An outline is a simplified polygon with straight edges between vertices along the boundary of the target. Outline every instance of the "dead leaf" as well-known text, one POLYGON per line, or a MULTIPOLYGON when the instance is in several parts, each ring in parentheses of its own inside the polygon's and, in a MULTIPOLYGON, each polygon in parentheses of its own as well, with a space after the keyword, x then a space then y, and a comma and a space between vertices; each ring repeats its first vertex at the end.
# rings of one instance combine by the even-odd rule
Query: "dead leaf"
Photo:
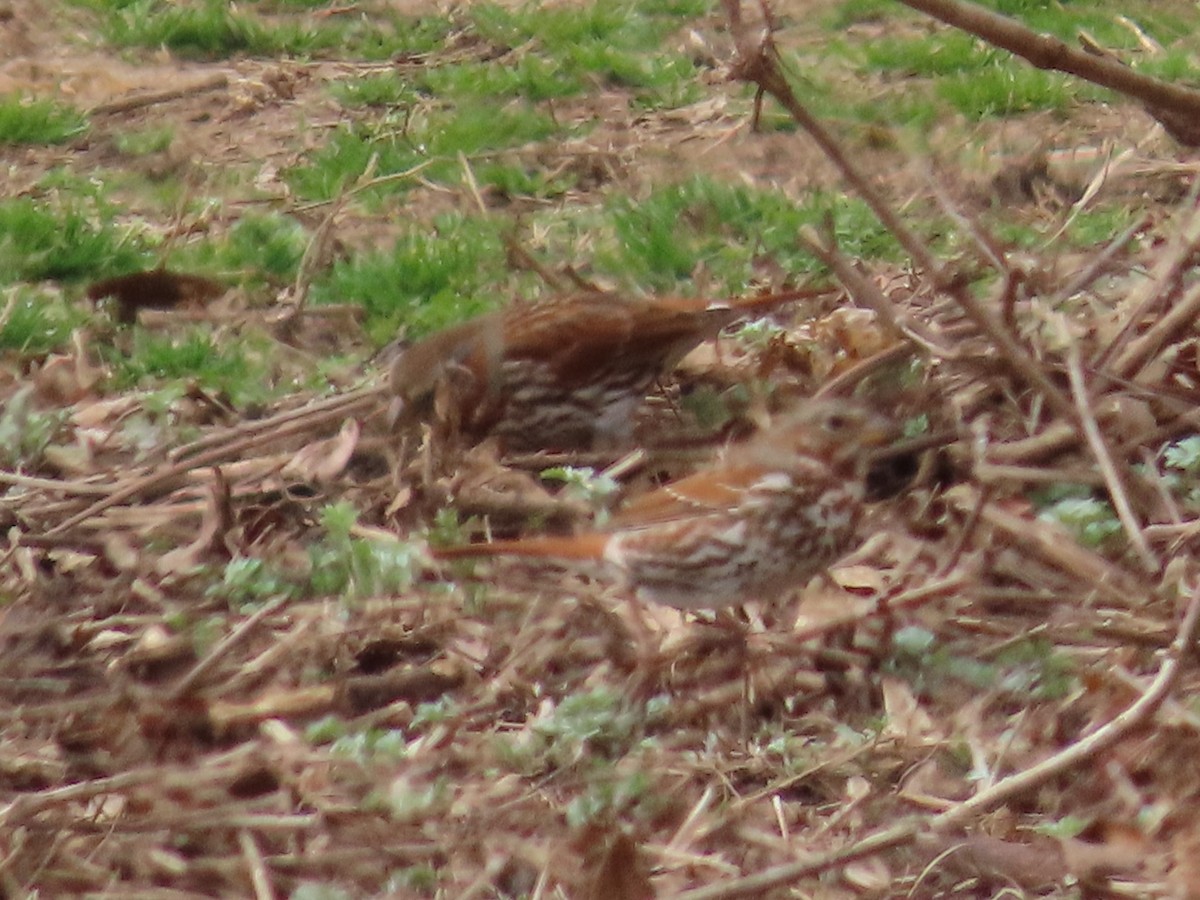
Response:
POLYGON ((881 684, 887 720, 883 734, 911 745, 923 745, 938 739, 932 719, 922 708, 906 682, 894 677, 883 677, 881 684))
POLYGON ((336 437, 314 442, 302 448, 283 466, 282 475, 287 479, 316 484, 328 483, 338 476, 350 461, 358 444, 361 429, 356 419, 346 419, 336 437))
POLYGON ((185 575, 194 572, 205 558, 215 552, 228 558, 229 553, 223 539, 231 529, 233 518, 228 484, 219 467, 212 467, 213 478, 197 536, 191 544, 166 552, 156 562, 155 571, 162 575, 185 575))

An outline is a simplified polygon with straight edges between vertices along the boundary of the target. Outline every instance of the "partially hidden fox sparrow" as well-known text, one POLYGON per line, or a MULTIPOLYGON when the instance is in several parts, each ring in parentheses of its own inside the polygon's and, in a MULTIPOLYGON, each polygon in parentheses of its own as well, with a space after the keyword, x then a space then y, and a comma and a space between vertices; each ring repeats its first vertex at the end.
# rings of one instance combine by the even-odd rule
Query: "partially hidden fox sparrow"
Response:
POLYGON ((435 333, 409 347, 395 359, 390 369, 391 419, 426 414, 440 390, 445 392, 447 409, 458 430, 471 442, 495 434, 506 451, 582 450, 623 446, 631 441, 635 412, 657 379, 672 369, 687 353, 737 319, 793 301, 830 293, 829 288, 804 288, 714 302, 699 298, 636 299, 602 292, 582 293, 511 306, 435 333))
POLYGON ((731 447, 723 463, 639 496, 616 514, 608 529, 570 536, 547 536, 433 549, 436 559, 482 556, 534 557, 597 570, 619 580, 639 598, 681 608, 715 608, 742 602, 801 583, 851 550, 862 510, 870 448, 883 444, 896 430, 888 420, 855 403, 842 400, 812 400, 794 410, 744 444, 731 447))

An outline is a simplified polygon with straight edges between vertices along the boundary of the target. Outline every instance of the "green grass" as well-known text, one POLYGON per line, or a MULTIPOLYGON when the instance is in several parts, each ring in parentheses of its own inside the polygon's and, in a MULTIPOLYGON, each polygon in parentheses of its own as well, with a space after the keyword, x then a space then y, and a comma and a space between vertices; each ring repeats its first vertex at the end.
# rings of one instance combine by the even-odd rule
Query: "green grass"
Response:
POLYGON ((64 345, 74 329, 82 324, 87 316, 82 310, 67 303, 61 295, 23 285, 15 285, 0 292, 0 310, 5 310, 5 316, 0 325, 0 349, 35 355, 42 354, 64 345))
POLYGON ((272 368, 269 343, 247 336, 235 337, 228 332, 216 333, 210 326, 200 325, 162 334, 135 328, 132 334, 132 347, 125 356, 112 349, 106 354, 114 372, 115 389, 160 387, 166 382, 194 383, 209 391, 227 397, 236 408, 262 403, 281 391, 291 390, 295 385, 282 383, 272 368))
POLYGON ((812 272, 821 268, 815 259, 800 249, 796 235, 802 225, 822 226, 830 219, 843 251, 855 257, 895 257, 899 248, 861 201, 816 191, 798 203, 778 192, 736 186, 704 176, 696 176, 686 181, 662 188, 641 200, 615 196, 607 206, 612 238, 598 249, 595 266, 604 273, 656 290, 669 291, 683 288, 702 262, 709 275, 736 291, 752 280, 755 266, 765 259, 792 273, 812 272))
MULTIPOLYGON (((421 177, 458 183, 463 174, 459 154, 469 158, 537 142, 560 132, 552 117, 520 101, 501 105, 476 100, 448 108, 422 107, 414 111, 411 118, 345 126, 336 130, 323 147, 309 155, 307 162, 284 173, 288 183, 302 197, 317 200, 331 199, 361 176, 373 159, 375 176, 405 172, 422 165, 421 177)), ((389 185, 388 193, 401 192, 416 182, 389 185)))
POLYGON ((47 204, 30 199, 0 201, 0 283, 49 279, 68 280, 103 278, 114 272, 129 271, 147 262, 147 255, 138 241, 122 233, 109 222, 109 210, 70 204, 56 210, 47 204))
POLYGON ((378 344, 393 338, 400 327, 406 327, 410 335, 418 335, 476 314, 504 299, 493 287, 508 278, 507 256, 500 235, 500 225, 489 220, 452 215, 440 218, 430 226, 415 227, 399 239, 390 250, 362 254, 350 260, 339 261, 326 276, 313 284, 312 297, 317 302, 360 302, 367 311, 366 331, 378 344))
POLYGON ((309 232, 293 218, 277 213, 248 213, 237 220, 225 234, 180 249, 172 255, 172 267, 228 279, 252 287, 288 283, 294 279, 310 239, 309 232))
MULTIPOLYGON (((471 21, 481 36, 503 47, 520 47, 528 44, 548 58, 541 65, 556 71, 571 85, 595 84, 633 88, 637 102, 647 106, 678 106, 698 98, 692 62, 679 53, 664 52, 660 49, 666 37, 712 7, 708 2, 653 3, 643 2, 594 3, 589 5, 544 7, 532 3, 514 11, 494 4, 482 4, 471 11, 471 21)), ((539 76, 525 84, 541 85, 545 80, 539 76)))
POLYGON ((375 10, 371 15, 350 15, 315 18, 308 12, 314 4, 307 2, 235 5, 217 0, 181 4, 167 0, 75 0, 100 15, 100 27, 107 41, 115 46, 131 48, 165 48, 184 58, 215 59, 238 55, 259 56, 312 56, 332 54, 357 56, 364 59, 387 59, 400 54, 426 52, 441 47, 451 27, 449 20, 438 16, 415 17, 375 10))
POLYGON ((62 144, 86 132, 89 122, 82 113, 72 107, 52 100, 27 98, 16 95, 0 96, 0 145, 62 144))
POLYGON ((115 145, 119 152, 131 156, 140 157, 162 152, 168 149, 174 139, 174 129, 170 126, 165 125, 159 126, 153 125, 144 128, 117 133, 114 137, 115 145))

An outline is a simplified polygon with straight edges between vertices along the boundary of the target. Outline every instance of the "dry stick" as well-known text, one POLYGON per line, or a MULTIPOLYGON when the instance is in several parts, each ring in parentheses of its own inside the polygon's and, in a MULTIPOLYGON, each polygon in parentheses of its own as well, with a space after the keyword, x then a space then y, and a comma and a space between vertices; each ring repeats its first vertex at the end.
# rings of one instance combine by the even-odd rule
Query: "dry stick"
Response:
POLYGON ((1099 369, 1105 367, 1128 343, 1146 316, 1176 290, 1200 240, 1200 209, 1196 205, 1200 182, 1198 178, 1189 195, 1188 202, 1192 209, 1189 220, 1174 233, 1170 248, 1156 260, 1151 278, 1134 290, 1128 300, 1129 309, 1121 328, 1105 348, 1092 359, 1092 368, 1099 369))
POLYGON ((1149 362, 1160 349, 1182 332, 1193 327, 1200 312, 1200 284, 1192 286, 1172 309, 1164 315, 1143 335, 1129 346, 1114 363, 1112 368, 1119 377, 1132 378, 1149 362))
POLYGON ((1070 384, 1077 407, 1083 435, 1095 458, 1120 521, 1146 572, 1152 574, 1160 571, 1161 565, 1151 550, 1130 504, 1124 478, 1131 475, 1127 464, 1120 473, 1111 452, 1102 434, 1092 409, 1084 377, 1078 345, 1072 343, 1068 351, 1067 367, 1070 384))
MULTIPOLYGON (((170 464, 160 470, 136 479, 46 531, 48 536, 61 534, 113 507, 167 484, 193 469, 211 465, 239 455, 267 441, 274 441, 309 430, 315 425, 347 416, 349 408, 340 405, 335 408, 322 410, 320 415, 312 415, 278 428, 260 433, 262 424, 248 437, 223 444, 182 461, 170 464)), ((359 401, 375 396, 379 389, 370 387, 352 396, 359 401)), ((351 395, 338 398, 344 401, 351 395)))
POLYGON ((251 833, 247 828, 239 830, 238 837, 240 846, 248 867, 255 894, 256 900, 275 900, 275 893, 272 887, 269 874, 263 857, 251 833))
POLYGON ((142 94, 97 105, 88 110, 89 115, 121 113, 186 97, 191 95, 228 87, 228 78, 224 75, 216 75, 184 87, 142 94))
POLYGON ((723 0, 737 48, 737 58, 731 69, 732 77, 757 85, 760 90, 770 93, 809 134, 828 158, 837 166, 851 186, 871 207, 875 214, 932 280, 937 288, 947 292, 994 344, 1015 377, 1036 387, 1058 414, 1070 422, 1075 422, 1075 409, 1069 398, 1058 388, 1035 359, 990 312, 971 295, 957 274, 942 264, 881 197, 832 136, 798 100, 780 69, 769 33, 751 32, 742 21, 739 0, 723 0))
POLYGON ((360 403, 370 400, 377 400, 384 392, 383 387, 367 386, 350 392, 311 402, 303 406, 273 415, 268 418, 239 424, 214 434, 207 435, 173 450, 167 454, 167 459, 175 463, 199 454, 213 446, 227 445, 234 438, 263 433, 294 421, 321 418, 322 414, 334 410, 340 410, 347 414, 358 409, 360 403))
POLYGON ((1146 721, 1164 701, 1179 678, 1183 657, 1194 644, 1200 613, 1200 592, 1194 590, 1169 651, 1156 676, 1144 693, 1127 709, 1091 734, 1026 770, 1013 774, 948 810, 927 820, 912 820, 877 833, 840 850, 767 869, 750 876, 675 895, 678 900, 728 900, 739 897, 760 896, 769 889, 789 884, 883 851, 910 843, 922 833, 958 827, 982 813, 1031 790, 1057 776, 1096 757, 1146 721))
MULTIPOLYGON (((0 808, 0 831, 15 828, 28 822, 39 813, 57 806, 85 803, 99 796, 118 793, 143 784, 161 784, 168 779, 187 776, 195 778, 195 765, 166 768, 158 763, 149 766, 95 779, 16 796, 6 805, 0 808)), ((204 769, 210 775, 217 767, 239 764, 261 753, 256 744, 244 744, 233 749, 206 759, 204 769)))
POLYGON ((173 700, 179 699, 191 691, 197 682, 224 656, 235 647, 264 619, 290 600, 286 595, 280 595, 265 604, 241 623, 226 637, 221 641, 202 659, 195 664, 192 668, 170 691, 168 697, 173 700))
POLYGON ((1200 115, 1200 91, 1159 80, 1136 72, 1115 60, 1086 53, 1073 48, 1056 38, 1035 32, 1013 20, 962 0, 900 0, 905 4, 1021 57, 1039 69, 1051 69, 1068 73, 1134 98, 1148 105, 1191 115, 1200 115))
POLYGON ((1145 215, 1130 225, 1090 260, 1086 266, 1068 284, 1058 291, 1054 299, 1061 302, 1083 291, 1105 272, 1105 268, 1122 249, 1139 233, 1150 225, 1152 220, 1150 215, 1145 215))

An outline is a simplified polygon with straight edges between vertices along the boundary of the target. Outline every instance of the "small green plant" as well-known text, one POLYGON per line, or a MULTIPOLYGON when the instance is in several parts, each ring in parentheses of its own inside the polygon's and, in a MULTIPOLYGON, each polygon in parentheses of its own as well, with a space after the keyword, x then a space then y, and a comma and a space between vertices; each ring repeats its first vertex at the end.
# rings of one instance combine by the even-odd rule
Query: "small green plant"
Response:
POLYGON ((133 242, 110 225, 96 224, 103 210, 68 204, 57 211, 27 198, 0 201, 0 283, 49 279, 71 280, 84 277, 98 278, 115 271, 131 271, 147 261, 147 255, 133 242))
POLYGON ((251 609, 277 596, 296 593, 297 585, 265 560, 253 557, 240 557, 229 561, 223 569, 220 580, 207 588, 206 596, 224 599, 240 611, 251 609))
POLYGON ((432 896, 436 894, 440 879, 437 869, 430 864, 422 863, 391 873, 384 891, 388 896, 410 896, 414 893, 424 896, 432 896))
POLYGON ((139 329, 134 329, 131 350, 127 356, 120 356, 111 347, 108 354, 114 367, 118 384, 148 386, 161 379, 195 382, 211 390, 224 393, 237 406, 264 402, 285 385, 276 384, 268 369, 270 361, 263 351, 263 343, 250 335, 238 337, 216 332, 208 326, 199 326, 172 333, 154 333, 139 329))
POLYGON ((592 779, 586 792, 572 799, 566 810, 566 819, 569 826, 576 829, 598 821, 610 821, 632 814, 645 818, 663 805, 651 792, 652 782, 650 775, 643 771, 636 771, 624 777, 613 777, 614 773, 610 771, 605 777, 592 779))
POLYGON ((419 569, 422 549, 419 544, 352 537, 352 531, 356 523, 357 513, 348 502, 327 505, 321 512, 321 523, 326 532, 325 538, 311 547, 309 552, 311 561, 310 590, 318 595, 333 595, 349 600, 400 592, 412 586, 419 569))
POLYGON ((994 116, 1007 116, 1035 110, 1064 110, 1085 92, 1077 87, 1064 76, 1033 68, 1021 62, 1006 62, 973 74, 968 78, 956 78, 940 80, 937 88, 938 94, 969 119, 976 120, 994 116))
POLYGON ((82 310, 68 305, 60 294, 19 285, 0 290, 0 349, 9 349, 31 354, 44 353, 61 346, 67 341, 73 329, 83 323, 87 314, 82 310))
POLYGON ((239 219, 223 237, 201 243, 174 254, 172 265, 189 271, 218 272, 251 285, 289 283, 294 279, 310 239, 309 232, 294 218, 278 213, 249 214, 239 219))
POLYGON ((115 137, 115 144, 119 152, 126 155, 138 157, 151 155, 165 151, 169 148, 174 138, 174 129, 168 125, 160 125, 119 133, 115 137))
MULTIPOLYGON (((416 171, 428 180, 457 182, 462 176, 461 156, 475 163, 475 157, 494 157, 499 151, 546 139, 559 131, 559 125, 548 115, 523 102, 500 104, 475 99, 465 100, 449 108, 422 106, 411 116, 395 122, 386 117, 377 122, 351 124, 335 131, 324 146, 307 157, 305 163, 285 173, 290 185, 302 196, 317 200, 328 200, 360 178, 370 164, 376 177, 416 171)), ((389 183, 386 192, 401 193, 416 183, 411 180, 389 183)), ((366 192, 367 198, 379 198, 382 188, 366 192)))
POLYGON ((334 96, 343 106, 388 107, 407 107, 417 102, 418 96, 410 81, 394 73, 378 74, 335 83, 331 89, 334 96))
POLYGON ((1052 503, 1039 512, 1040 519, 1059 523, 1075 534, 1082 543, 1091 547, 1103 546, 1121 533, 1122 529, 1113 509, 1108 502, 1089 496, 1067 496, 1052 503))
POLYGON ((546 480, 560 482, 563 486, 562 492, 565 497, 579 500, 593 507, 601 509, 598 519, 598 524, 603 524, 603 508, 621 491, 621 485, 617 480, 606 474, 597 472, 591 467, 558 466, 541 471, 541 477, 546 480))
POLYGON ((83 114, 69 106, 51 100, 23 98, 16 95, 0 96, 0 144, 56 144, 63 143, 85 132, 88 126, 87 119, 83 114))
POLYGON ((391 729, 384 730, 369 728, 361 731, 346 734, 333 740, 330 746, 330 752, 335 755, 356 760, 362 763, 381 760, 402 760, 407 754, 407 739, 402 731, 391 729))

